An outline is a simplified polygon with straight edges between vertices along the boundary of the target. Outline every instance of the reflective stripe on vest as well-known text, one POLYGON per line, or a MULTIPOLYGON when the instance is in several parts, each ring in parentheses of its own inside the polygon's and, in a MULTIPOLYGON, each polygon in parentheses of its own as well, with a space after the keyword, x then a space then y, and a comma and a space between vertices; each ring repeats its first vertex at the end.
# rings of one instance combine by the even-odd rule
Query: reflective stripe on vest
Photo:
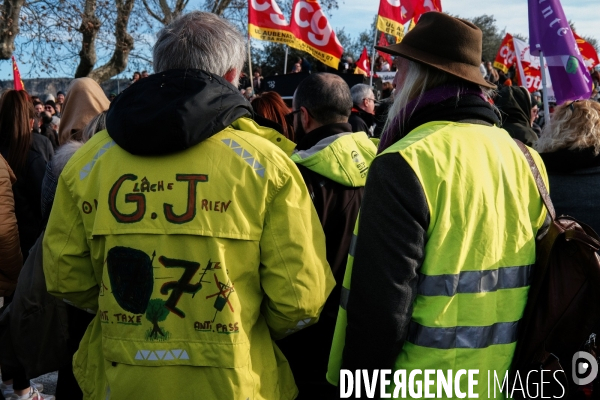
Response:
POLYGON ((528 286, 530 281, 530 276, 532 265, 526 265, 524 266, 500 268, 495 270, 473 271, 463 271, 458 274, 428 275, 419 274, 418 294, 428 296, 453 296, 459 293, 478 293, 491 292, 503 289, 510 289, 528 286))
POLYGON ((507 344, 516 342, 517 338, 517 334, 518 322, 508 322, 498 323, 488 326, 467 326, 445 327, 429 327, 423 326, 412 320, 410 324, 407 341, 420 346, 439 349, 453 349, 457 348, 476 349, 486 348, 492 345, 507 344))

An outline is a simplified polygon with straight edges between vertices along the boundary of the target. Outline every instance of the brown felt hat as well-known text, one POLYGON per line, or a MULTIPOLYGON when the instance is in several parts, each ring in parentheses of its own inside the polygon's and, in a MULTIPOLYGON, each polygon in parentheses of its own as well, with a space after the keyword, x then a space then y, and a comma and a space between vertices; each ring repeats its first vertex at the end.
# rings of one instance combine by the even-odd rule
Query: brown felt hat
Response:
POLYGON ((478 27, 467 21, 450 16, 440 12, 427 12, 421 16, 414 28, 407 34, 400 43, 384 47, 375 46, 376 49, 389 54, 403 57, 432 67, 481 86, 493 89, 497 87, 484 79, 479 69, 482 57, 482 32, 478 27))

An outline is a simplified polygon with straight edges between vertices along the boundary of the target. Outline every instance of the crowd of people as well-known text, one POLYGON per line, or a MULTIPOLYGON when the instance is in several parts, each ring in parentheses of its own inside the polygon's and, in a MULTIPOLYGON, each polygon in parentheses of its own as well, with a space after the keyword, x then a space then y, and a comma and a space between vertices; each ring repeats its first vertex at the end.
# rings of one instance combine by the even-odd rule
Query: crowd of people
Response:
MULTIPOLYGON (((67 91, 43 102, 25 91, 7 90, 0 99, 0 292, 5 301, 0 318, 1 392, 6 399, 295 399, 338 399, 340 370, 493 370, 502 376, 510 368, 518 323, 525 309, 537 238, 549 221, 529 165, 513 138, 527 143, 558 211, 583 220, 600 232, 597 198, 600 191, 600 104, 592 98, 555 106, 551 115, 539 118, 540 94, 507 83, 489 63, 481 68, 482 32, 472 23, 438 12, 426 13, 400 43, 377 49, 395 57, 392 67, 382 57, 376 61, 381 71, 397 71, 393 82, 384 84, 381 91, 363 83, 351 87, 336 73, 310 73, 300 82, 289 105, 277 92, 263 90, 261 69, 254 69, 252 86, 244 71, 245 40, 229 22, 213 14, 196 11, 180 16, 158 33, 153 52, 154 74, 135 72, 131 85, 118 95, 108 97, 92 78, 73 79, 67 91), (49 395, 30 379, 58 369, 57 394, 49 395), (512 279, 489 280, 504 274, 512 279), (456 59, 446 60, 449 49, 456 59)), ((292 72, 311 70, 302 58, 293 65, 292 72)), ((483 378, 475 392, 486 399, 488 389, 483 378)), ((466 376, 456 384, 466 391, 466 376)))

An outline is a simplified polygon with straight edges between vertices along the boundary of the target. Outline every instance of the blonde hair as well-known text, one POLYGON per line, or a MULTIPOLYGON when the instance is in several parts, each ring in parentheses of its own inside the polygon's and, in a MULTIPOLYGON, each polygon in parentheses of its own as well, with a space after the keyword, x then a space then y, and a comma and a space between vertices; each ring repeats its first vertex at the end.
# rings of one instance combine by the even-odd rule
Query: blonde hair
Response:
POLYGON ((585 100, 562 105, 557 107, 551 117, 550 123, 547 123, 544 127, 542 135, 535 145, 535 149, 541 153, 547 153, 556 151, 563 148, 567 148, 573 150, 594 147, 596 156, 600 153, 600 103, 590 100, 585 100))

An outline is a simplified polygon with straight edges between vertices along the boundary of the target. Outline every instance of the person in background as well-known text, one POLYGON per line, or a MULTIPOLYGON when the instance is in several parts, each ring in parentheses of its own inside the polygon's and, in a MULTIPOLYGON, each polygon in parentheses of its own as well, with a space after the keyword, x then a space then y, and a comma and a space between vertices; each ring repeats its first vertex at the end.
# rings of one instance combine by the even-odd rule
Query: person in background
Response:
MULTIPOLYGON (((498 126, 500 121, 486 94, 496 87, 486 81, 480 71, 482 31, 472 23, 440 12, 427 12, 422 15, 414 28, 397 44, 376 49, 397 56, 396 94, 378 150, 379 154, 369 170, 364 197, 347 268, 327 377, 334 384, 339 383, 340 369, 366 371, 370 377, 377 370, 404 370, 407 376, 415 376, 413 388, 429 387, 429 394, 440 390, 439 381, 431 380, 421 371, 494 370, 503 377, 510 367, 516 343, 517 329, 527 301, 529 273, 536 258, 536 236, 547 215, 526 158, 512 138, 498 126), (489 281, 490 276, 511 276, 509 280, 489 281)), ((481 379, 478 385, 470 386, 475 396, 488 399, 488 381, 481 379)), ((467 377, 456 374, 453 386, 467 391, 467 377)), ((531 151, 542 176, 547 178, 539 154, 531 151)))
MULTIPOLYGON (((277 124, 274 128, 290 140, 294 142, 294 137, 293 122, 291 122, 285 117, 291 112, 279 94, 275 92, 264 92, 254 98, 251 102, 252 108, 257 115, 277 124)), ((256 120, 261 125, 263 125, 260 120, 256 120)))
POLYGON ((262 92, 262 82, 264 78, 262 76, 262 71, 260 67, 257 67, 257 68, 253 70, 253 84, 254 92, 257 94, 261 92, 262 92))
POLYGON ((117 95, 116 93, 112 92, 111 92, 108 97, 109 101, 112 102, 115 98, 117 95))
POLYGON ((327 73, 319 73, 310 75, 300 83, 294 94, 292 117, 297 143, 297 151, 291 156, 303 177, 324 230, 326 238, 327 259, 336 281, 336 286, 326 303, 320 320, 316 325, 278 342, 280 347, 289 362, 302 399, 329 399, 334 394, 325 379, 329 350, 334 332, 336 313, 341 293, 341 286, 353 229, 360 206, 369 166, 376 153, 376 148, 364 132, 352 133, 352 128, 348 121, 352 104, 352 97, 347 84, 339 76, 327 73))
POLYGON ((532 128, 532 104, 530 94, 526 88, 517 86, 502 87, 494 98, 494 103, 501 112, 502 118, 502 127, 514 138, 530 146, 537 141, 538 136, 532 128))
POLYGON ((70 85, 65 99, 63 115, 61 119, 58 133, 59 145, 62 145, 71 140, 80 141, 82 130, 90 120, 109 108, 110 102, 97 82, 90 78, 79 78, 72 81, 70 85))
POLYGON ((352 132, 365 132, 368 136, 373 136, 373 126, 375 123, 375 109, 377 101, 371 86, 364 84, 356 84, 351 89, 351 93, 353 104, 350 117, 349 117, 348 122, 352 127, 352 132))
POLYGON ((301 71, 309 73, 311 73, 312 68, 310 63, 305 56, 304 58, 300 57, 299 57, 297 62, 301 65, 301 71))
POLYGON ((19 239, 18 227, 15 212, 15 206, 12 188, 16 180, 15 175, 5 159, 0 154, 0 260, 3 260, 0 264, 0 296, 7 298, 13 294, 17 284, 19 273, 23 264, 23 259, 19 239))
POLYGON ((551 196, 557 215, 569 215, 591 226, 596 232, 600 232, 600 204, 598 200, 600 196, 600 103, 592 100, 583 100, 564 104, 555 108, 554 112, 551 116, 550 124, 544 127, 542 135, 534 146, 541 156, 549 175, 550 185, 552 189, 551 196))
POLYGON ((47 100, 45 104, 45 111, 49 113, 53 116, 56 115, 56 109, 55 102, 51 100, 47 100))
POLYGON ((542 129, 541 128, 536 122, 538 118, 541 103, 538 103, 533 93, 531 96, 532 107, 531 110, 531 126, 538 138, 540 137, 542 133, 542 129))
POLYGON ((58 133, 57 135, 58 124, 54 124, 53 118, 57 118, 52 116, 49 112, 43 112, 41 115, 41 119, 42 123, 40 127, 40 134, 44 136, 49 139, 55 152, 58 147, 58 133))
MULTIPOLYGON (((53 154, 52 146, 47 138, 41 135, 31 133, 35 116, 33 106, 26 91, 7 90, 0 100, 0 153, 7 161, 10 167, 14 172, 17 180, 13 188, 15 208, 15 214, 17 219, 21 252, 25 261, 29 255, 29 251, 39 236, 43 228, 40 206, 41 202, 41 189, 46 163, 53 154), (48 148, 48 152, 38 150, 48 148)), ((14 399, 53 399, 54 397, 39 393, 43 387, 31 384, 22 366, 12 365, 8 366, 3 363, 1 369, 3 382, 0 388, 5 398, 14 399)), ((5 305, 11 301, 11 297, 4 297, 5 305)))
POLYGON ((485 64, 486 71, 486 75, 485 79, 489 81, 491 83, 495 85, 497 85, 499 81, 499 75, 497 71, 493 66, 492 62, 488 61, 485 64))
POLYGON ((33 104, 35 113, 35 117, 39 120, 41 117, 41 113, 44 112, 45 108, 45 107, 43 103, 39 101, 35 101, 33 104))
POLYGON ((60 91, 58 92, 57 93, 56 100, 56 104, 63 104, 65 99, 65 95, 64 92, 60 91))
POLYGON ((291 72, 289 73, 298 73, 302 72, 302 67, 300 63, 295 63, 292 68, 291 72))
POLYGON ((149 74, 146 70, 143 70, 141 73, 141 79, 146 78, 150 75, 149 74))
MULTIPOLYGON (((159 32, 153 50, 153 75, 124 90, 112 103, 106 117, 106 129, 96 134, 72 157, 60 176, 44 240, 44 270, 48 292, 95 314, 74 357, 73 370, 86 399, 171 399, 294 399, 298 392, 290 369, 274 341, 316 322, 334 283, 325 257, 325 237, 298 169, 274 139, 271 143, 266 137, 283 139, 278 133, 254 123, 250 104, 237 91, 238 78, 245 61, 245 39, 232 24, 214 14, 194 11, 177 18, 159 32), (135 315, 133 324, 119 324, 115 314, 135 315), (114 322, 106 324, 104 314, 114 322)), ((70 111, 73 88, 69 89, 61 130, 70 111)))
POLYGON ((138 82, 141 78, 141 76, 140 72, 136 71, 133 74, 130 85, 131 84, 138 82))

